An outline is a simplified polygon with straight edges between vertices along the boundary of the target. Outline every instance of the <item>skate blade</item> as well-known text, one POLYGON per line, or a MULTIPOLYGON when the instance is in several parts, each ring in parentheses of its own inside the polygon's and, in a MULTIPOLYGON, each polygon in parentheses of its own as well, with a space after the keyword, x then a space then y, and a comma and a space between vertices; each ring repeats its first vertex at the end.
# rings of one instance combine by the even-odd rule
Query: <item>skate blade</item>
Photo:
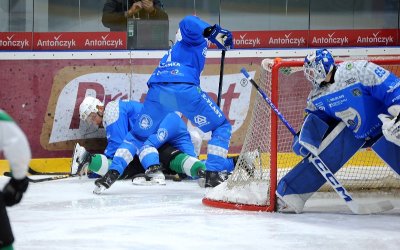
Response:
POLYGON ((76 143, 73 151, 71 166, 71 174, 75 174, 77 173, 79 164, 78 159, 79 155, 78 152, 80 147, 79 143, 76 143))
POLYGON ((144 177, 137 177, 133 179, 132 182, 133 185, 145 186, 158 185, 166 185, 166 184, 165 180, 146 180, 146 178, 144 177))
POLYGON ((199 178, 197 182, 198 182, 198 184, 201 188, 205 188, 205 178, 199 178))
POLYGON ((103 193, 106 189, 106 187, 102 186, 101 184, 100 186, 96 186, 94 190, 93 191, 94 194, 99 195, 103 193))
POLYGON ((132 182, 133 185, 144 186, 154 185, 149 181, 147 181, 145 177, 137 177, 133 179, 132 182))

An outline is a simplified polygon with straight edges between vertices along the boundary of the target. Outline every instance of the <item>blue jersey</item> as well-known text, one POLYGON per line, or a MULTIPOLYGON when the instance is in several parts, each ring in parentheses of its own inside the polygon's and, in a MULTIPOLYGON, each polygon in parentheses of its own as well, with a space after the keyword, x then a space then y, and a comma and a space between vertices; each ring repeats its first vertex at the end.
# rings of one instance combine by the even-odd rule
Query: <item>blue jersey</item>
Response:
POLYGON ((161 60, 159 65, 155 70, 149 80, 148 84, 154 83, 171 82, 171 83, 178 82, 191 83, 196 85, 200 85, 200 75, 204 68, 207 49, 207 40, 203 37, 203 30, 211 25, 194 16, 186 16, 179 24, 179 30, 181 37, 161 60))
POLYGON ((135 101, 125 100, 121 100, 117 101, 113 101, 109 102, 105 108, 103 119, 103 125, 106 131, 107 143, 106 149, 103 151, 107 158, 113 158, 115 153, 132 127, 137 118, 137 114, 142 110, 143 104, 135 101))
POLYGON ((380 133, 382 124, 377 115, 383 113, 387 114, 387 110, 391 105, 400 103, 400 80, 395 75, 375 64, 364 60, 351 62, 344 62, 338 65, 334 78, 334 83, 320 88, 313 89, 308 98, 306 111, 314 113, 328 123, 332 120, 343 121, 353 132, 356 138, 364 138, 373 137, 380 133))

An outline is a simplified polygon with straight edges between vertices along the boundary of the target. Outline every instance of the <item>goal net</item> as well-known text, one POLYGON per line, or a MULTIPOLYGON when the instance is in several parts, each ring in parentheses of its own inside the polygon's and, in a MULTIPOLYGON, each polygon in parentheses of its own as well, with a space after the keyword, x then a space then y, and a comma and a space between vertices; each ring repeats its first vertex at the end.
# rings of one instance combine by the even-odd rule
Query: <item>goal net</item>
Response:
MULTIPOLYGON (((262 97, 256 93, 250 121, 239 159, 233 172, 226 182, 208 191, 203 199, 203 204, 214 207, 245 210, 262 211, 274 211, 276 206, 276 198, 275 193, 278 181, 295 166, 302 158, 294 154, 291 149, 293 136, 277 117, 262 97)), ((260 88, 264 91, 290 124, 298 131, 301 127, 304 116, 304 111, 307 97, 311 89, 311 85, 304 76, 302 67, 304 59, 277 59, 264 59, 261 64, 261 70, 259 82, 260 88)), ((339 180, 349 191, 362 190, 383 190, 388 191, 400 188, 400 177, 393 171, 369 148, 360 150, 335 175, 339 180)), ((400 58, 388 57, 370 58, 365 58, 391 71, 400 77, 400 58)), ((331 191, 331 187, 326 184, 319 191, 331 191)), ((350 60, 342 58, 336 61, 350 60)), ((350 58, 353 60, 362 58, 350 58)))

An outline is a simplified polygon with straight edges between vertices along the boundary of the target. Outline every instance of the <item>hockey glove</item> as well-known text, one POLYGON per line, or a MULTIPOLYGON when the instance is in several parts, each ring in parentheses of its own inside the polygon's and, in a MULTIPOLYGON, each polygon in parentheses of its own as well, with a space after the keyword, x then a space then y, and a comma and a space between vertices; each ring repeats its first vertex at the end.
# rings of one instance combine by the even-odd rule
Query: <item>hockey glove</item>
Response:
POLYGON ((6 206, 12 206, 20 202, 22 198, 23 194, 27 189, 29 182, 28 178, 26 176, 24 179, 18 180, 14 178, 12 178, 4 188, 3 191, 4 203, 5 201, 6 206))
POLYGON ((400 146, 400 115, 399 117, 400 111, 400 105, 392 105, 392 106, 388 108, 388 113, 391 115, 383 114, 379 114, 378 116, 379 118, 382 122, 382 132, 386 139, 387 140, 399 146, 400 146))
POLYGON ((293 152, 300 156, 304 157, 308 155, 310 152, 303 146, 299 143, 299 138, 298 134, 295 135, 293 140, 292 147, 293 152))
POLYGON ((226 50, 231 49, 233 48, 233 44, 232 35, 230 31, 221 28, 219 25, 215 24, 214 26, 211 26, 205 29, 203 33, 204 37, 208 38, 211 42, 215 44, 219 49, 226 50))

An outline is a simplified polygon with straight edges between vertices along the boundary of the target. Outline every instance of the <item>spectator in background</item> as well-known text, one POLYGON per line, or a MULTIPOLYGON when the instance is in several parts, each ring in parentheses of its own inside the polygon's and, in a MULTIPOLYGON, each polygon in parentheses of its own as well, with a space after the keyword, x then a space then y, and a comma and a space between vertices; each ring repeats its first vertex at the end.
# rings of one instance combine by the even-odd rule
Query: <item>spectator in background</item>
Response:
POLYGON ((104 5, 103 10, 102 22, 104 26, 110 28, 110 31, 127 31, 127 19, 132 18, 158 20, 168 20, 168 15, 163 9, 163 5, 160 0, 106 0, 104 5))

